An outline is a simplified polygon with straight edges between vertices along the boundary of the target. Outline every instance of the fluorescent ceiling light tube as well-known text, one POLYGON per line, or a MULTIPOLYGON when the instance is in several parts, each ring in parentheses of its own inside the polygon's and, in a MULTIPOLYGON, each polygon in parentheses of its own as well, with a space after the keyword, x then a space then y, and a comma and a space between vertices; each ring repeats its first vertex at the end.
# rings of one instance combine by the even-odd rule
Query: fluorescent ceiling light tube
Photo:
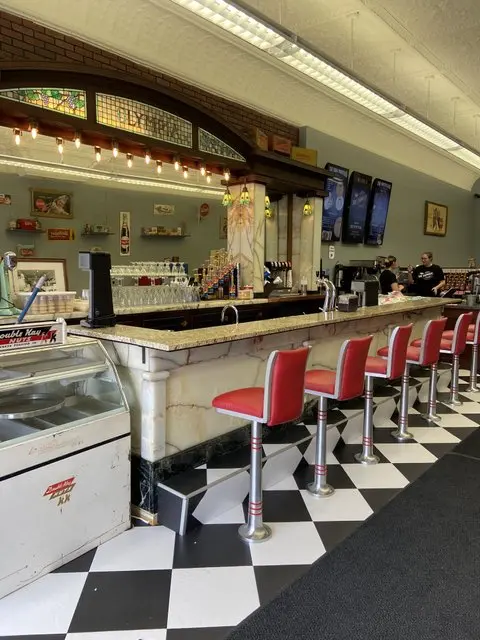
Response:
POLYGON ((414 135, 475 167, 480 169, 480 154, 466 148, 459 143, 411 115, 406 113, 396 105, 333 66, 295 42, 294 37, 284 34, 231 3, 221 0, 170 0, 174 3, 203 18, 272 56, 337 93, 414 135))

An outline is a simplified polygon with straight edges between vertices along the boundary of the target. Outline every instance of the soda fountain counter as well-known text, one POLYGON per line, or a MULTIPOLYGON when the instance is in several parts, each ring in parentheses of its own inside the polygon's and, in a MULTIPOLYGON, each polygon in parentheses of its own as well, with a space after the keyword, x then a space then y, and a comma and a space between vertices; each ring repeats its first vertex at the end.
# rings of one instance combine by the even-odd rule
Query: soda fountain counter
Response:
MULTIPOLYGON (((334 311, 326 313, 302 313, 301 307, 295 315, 252 321, 242 305, 238 306, 239 323, 175 331, 125 325, 120 317, 116 327, 92 329, 77 326, 68 328, 69 334, 100 339, 116 365, 132 410, 132 502, 134 513, 151 523, 155 523, 158 503, 158 483, 179 471, 201 466, 212 453, 224 453, 248 442, 249 429, 244 429, 245 421, 217 414, 210 404, 214 396, 235 388, 263 385, 266 362, 272 350, 296 348, 307 342, 313 346, 308 367, 335 368, 341 344, 347 338, 373 334, 372 352, 386 344, 391 326, 410 322, 414 324, 412 339, 421 337, 424 325, 429 319, 439 317, 447 301, 431 298, 411 299, 400 297, 398 302, 363 308, 355 312, 334 311)), ((258 301, 257 308, 267 310, 272 302, 258 301)), ((229 309, 227 319, 235 321, 236 313, 229 309)), ((216 316, 220 325, 220 309, 216 309, 216 316)))
POLYGON ((0 327, 0 510, 2 514, 0 533, 3 552, 0 557, 0 598, 66 563, 130 527, 130 413, 115 367, 99 340, 66 336, 66 325, 62 319, 54 322, 18 324, 0 327))

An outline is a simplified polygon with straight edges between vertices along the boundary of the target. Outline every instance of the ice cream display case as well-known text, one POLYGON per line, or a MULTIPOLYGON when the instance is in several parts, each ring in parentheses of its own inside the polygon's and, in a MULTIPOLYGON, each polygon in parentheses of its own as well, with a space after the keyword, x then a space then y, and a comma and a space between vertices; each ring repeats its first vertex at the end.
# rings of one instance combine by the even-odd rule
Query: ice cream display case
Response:
POLYGON ((66 337, 65 321, 52 322, 9 325, 0 327, 0 513, 0 538, 5 552, 0 555, 0 597, 63 565, 130 527, 130 413, 115 367, 100 342, 92 339, 66 337))

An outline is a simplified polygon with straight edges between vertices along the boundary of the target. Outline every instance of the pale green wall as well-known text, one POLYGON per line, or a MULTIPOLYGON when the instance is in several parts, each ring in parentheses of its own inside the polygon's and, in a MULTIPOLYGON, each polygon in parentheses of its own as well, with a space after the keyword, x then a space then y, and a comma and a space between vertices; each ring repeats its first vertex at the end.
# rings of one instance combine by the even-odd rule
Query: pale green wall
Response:
POLYGON ((198 198, 128 191, 128 190, 97 187, 81 184, 0 174, 0 193, 12 194, 12 206, 0 206, 0 251, 15 250, 17 245, 35 243, 37 257, 67 257, 69 285, 70 290, 80 290, 88 285, 87 275, 78 269, 78 252, 96 245, 111 253, 113 265, 134 261, 161 259, 179 254, 181 260, 189 263, 190 272, 208 258, 209 250, 226 246, 226 240, 219 240, 220 217, 224 211, 221 202, 198 198), (76 237, 74 241, 49 241, 46 234, 9 233, 5 230, 11 218, 30 217, 30 187, 68 191, 73 194, 73 220, 41 219, 43 228, 67 227, 75 229, 76 237), (140 237, 141 226, 155 226, 176 227, 183 223, 187 224, 186 228, 191 237, 183 239, 144 239, 140 237), (131 212, 132 235, 130 257, 119 257, 119 214, 122 210, 131 212), (110 225, 116 235, 104 237, 82 238, 80 233, 85 222, 110 225), (171 216, 153 216, 153 203, 175 204, 175 214, 171 216), (210 204, 210 214, 199 223, 198 218, 199 207, 204 201, 210 204))
MULTIPOLYGON (((328 268, 336 262, 348 262, 349 260, 374 258, 377 254, 384 255, 391 254, 396 255, 402 265, 418 263, 420 254, 424 251, 432 251, 436 262, 444 266, 466 266, 468 258, 475 253, 474 211, 475 207, 472 194, 369 152, 309 128, 303 128, 301 132, 301 143, 310 148, 318 149, 318 166, 323 167, 330 162, 380 178, 391 181, 393 186, 384 243, 380 249, 356 245, 345 245, 336 242, 336 259, 329 262, 326 245, 322 250, 323 265, 328 268), (423 235, 424 209, 426 199, 449 206, 449 212, 447 234, 444 238, 423 235)), ((480 205, 477 210, 480 216, 480 205)))

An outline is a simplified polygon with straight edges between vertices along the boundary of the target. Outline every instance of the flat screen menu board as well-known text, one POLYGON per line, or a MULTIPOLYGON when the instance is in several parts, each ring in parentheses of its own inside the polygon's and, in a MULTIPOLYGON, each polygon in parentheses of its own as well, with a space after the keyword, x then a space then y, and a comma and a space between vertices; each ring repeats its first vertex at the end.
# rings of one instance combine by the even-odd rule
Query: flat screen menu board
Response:
POLYGON ((335 176, 327 178, 325 182, 325 189, 328 193, 328 197, 324 201, 322 223, 322 241, 331 242, 340 240, 342 233, 342 222, 349 171, 348 169, 330 163, 326 163, 325 169, 335 174, 335 176))
POLYGON ((369 204, 364 242, 368 245, 378 246, 382 245, 385 231, 391 193, 393 183, 379 179, 374 179, 369 204))
POLYGON ((358 172, 352 172, 348 187, 342 229, 342 241, 346 243, 361 243, 364 241, 365 229, 365 225, 367 214, 372 177, 358 172))

